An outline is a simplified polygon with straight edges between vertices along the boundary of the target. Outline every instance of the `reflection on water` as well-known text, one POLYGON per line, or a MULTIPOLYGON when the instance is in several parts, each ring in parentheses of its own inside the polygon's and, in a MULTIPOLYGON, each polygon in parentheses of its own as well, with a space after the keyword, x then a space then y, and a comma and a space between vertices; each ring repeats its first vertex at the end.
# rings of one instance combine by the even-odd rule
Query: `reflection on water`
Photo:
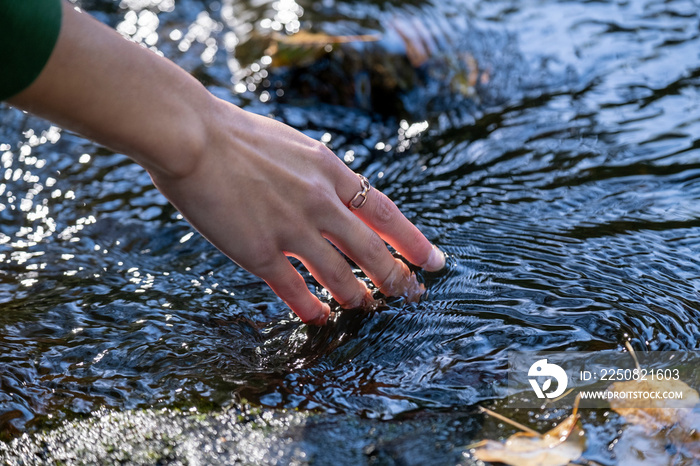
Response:
MULTIPOLYGON (((0 111, 0 437, 5 438, 101 408, 125 409, 155 407, 239 408, 243 406, 312 410, 336 430, 337 440, 357 433, 338 424, 372 419, 401 420, 421 432, 420 439, 402 436, 397 451, 416 444, 423 456, 444 433, 453 453, 476 439, 477 425, 461 430, 431 421, 449 418, 450 426, 465 425, 479 403, 500 403, 510 350, 621 351, 626 340, 638 351, 700 350, 700 150, 700 51, 698 3, 693 1, 585 2, 360 2, 123 0, 82 2, 83 6, 127 36, 177 61, 223 98, 284 121, 325 142, 355 170, 363 173, 449 255, 447 271, 421 275, 429 290, 420 304, 406 304, 397 299, 369 315, 340 311, 324 329, 306 328, 257 278, 237 268, 195 233, 152 187, 148 175, 122 155, 110 153, 81 138, 7 107, 0 111), (350 100, 330 105, 300 94, 294 83, 312 83, 320 65, 357 85, 356 77, 419 45, 436 50, 426 65, 390 61, 396 69, 382 78, 413 72, 421 85, 414 88, 372 81, 370 90, 400 102, 401 115, 387 116, 385 107, 370 111, 350 100), (339 47, 307 69, 278 70, 258 38, 312 26, 328 34, 388 33, 391 17, 426 25, 421 37, 339 47), (468 74, 465 64, 482 72, 467 93, 444 83, 468 74), (470 54, 456 65, 445 58, 456 53, 470 54), (359 48, 362 61, 350 59, 359 48)), ((609 450, 620 424, 614 415, 584 414, 589 443, 586 458, 605 463, 625 462, 624 453, 609 450)), ((533 414, 525 422, 543 422, 533 414)))

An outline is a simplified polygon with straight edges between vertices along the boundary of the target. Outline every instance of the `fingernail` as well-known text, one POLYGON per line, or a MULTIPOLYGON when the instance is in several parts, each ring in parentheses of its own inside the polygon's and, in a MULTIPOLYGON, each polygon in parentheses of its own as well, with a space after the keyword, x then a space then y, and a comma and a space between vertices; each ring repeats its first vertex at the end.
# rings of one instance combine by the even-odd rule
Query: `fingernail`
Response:
POLYGON ((435 246, 433 246, 431 252, 427 261, 421 266, 424 270, 428 271, 433 272, 441 270, 445 266, 446 260, 444 253, 435 246))

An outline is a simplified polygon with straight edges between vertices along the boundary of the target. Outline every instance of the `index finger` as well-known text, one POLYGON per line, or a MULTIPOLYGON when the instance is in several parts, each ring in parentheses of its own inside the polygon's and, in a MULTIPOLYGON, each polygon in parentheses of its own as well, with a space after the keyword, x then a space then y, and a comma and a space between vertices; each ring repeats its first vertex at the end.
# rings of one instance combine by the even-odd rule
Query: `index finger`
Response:
MULTIPOLYGON (((385 241, 390 244, 404 257, 410 262, 428 271, 439 271, 445 266, 445 255, 425 237, 415 225, 408 220, 398 208, 395 203, 382 193, 373 187, 366 194, 366 200, 361 207, 352 210, 356 215, 385 241)), ((339 187, 339 196, 349 204, 362 189, 362 185, 359 177, 354 177, 354 181, 350 180, 339 187)))

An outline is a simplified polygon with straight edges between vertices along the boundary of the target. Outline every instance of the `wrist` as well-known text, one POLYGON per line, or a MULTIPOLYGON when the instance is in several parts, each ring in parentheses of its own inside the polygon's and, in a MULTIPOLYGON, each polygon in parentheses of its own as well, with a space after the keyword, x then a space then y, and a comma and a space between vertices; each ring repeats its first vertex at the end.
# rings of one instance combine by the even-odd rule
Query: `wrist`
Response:
MULTIPOLYGON (((188 98, 176 98, 181 101, 178 106, 176 115, 171 114, 163 118, 170 121, 168 125, 157 125, 162 132, 159 136, 145 139, 146 144, 140 150, 133 151, 129 155, 149 172, 152 177, 175 180, 189 176, 197 170, 210 150, 212 142, 212 129, 215 125, 218 104, 217 99, 202 87, 200 93, 191 89, 181 92, 188 98)), ((149 127, 143 129, 149 132, 149 127)))
POLYGON ((203 88, 203 94, 189 93, 191 103, 185 106, 186 110, 173 129, 166 143, 156 147, 144 157, 134 157, 136 161, 147 169, 157 186, 174 183, 199 176, 206 176, 206 171, 215 170, 222 162, 214 160, 224 154, 234 154, 239 153, 246 137, 251 136, 251 126, 247 119, 248 113, 235 105, 217 98, 203 88))

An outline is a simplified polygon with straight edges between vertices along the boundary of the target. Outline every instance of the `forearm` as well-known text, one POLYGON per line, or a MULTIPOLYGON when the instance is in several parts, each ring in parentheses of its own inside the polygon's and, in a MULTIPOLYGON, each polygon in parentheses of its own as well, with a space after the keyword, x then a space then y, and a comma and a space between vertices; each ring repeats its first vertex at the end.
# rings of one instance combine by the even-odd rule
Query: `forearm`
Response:
POLYGON ((190 172, 197 163, 197 158, 206 148, 208 120, 213 118, 215 99, 197 80, 168 60, 139 45, 126 40, 114 31, 85 14, 77 12, 69 3, 63 2, 63 20, 58 40, 50 59, 37 79, 26 89, 9 100, 11 104, 57 123, 116 151, 127 154, 154 174, 168 176, 182 176, 190 172))

